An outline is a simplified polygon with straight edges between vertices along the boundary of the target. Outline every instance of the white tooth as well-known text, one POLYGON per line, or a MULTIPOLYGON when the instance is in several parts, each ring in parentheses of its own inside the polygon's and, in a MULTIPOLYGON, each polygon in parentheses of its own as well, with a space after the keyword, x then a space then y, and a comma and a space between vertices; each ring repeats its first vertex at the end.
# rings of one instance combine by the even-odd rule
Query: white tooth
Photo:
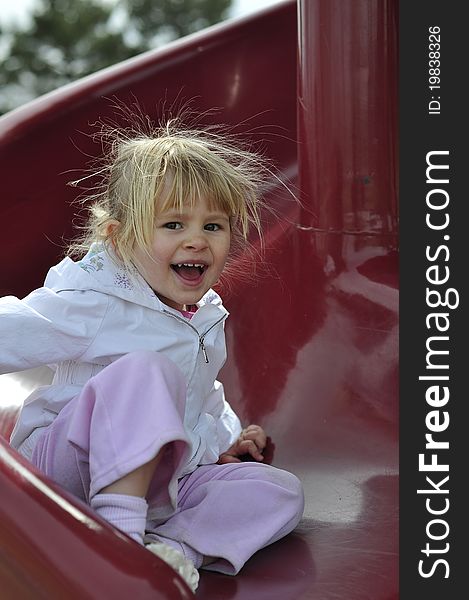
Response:
POLYGON ((177 264, 178 268, 180 268, 184 265, 183 264, 179 264, 181 263, 177 264))

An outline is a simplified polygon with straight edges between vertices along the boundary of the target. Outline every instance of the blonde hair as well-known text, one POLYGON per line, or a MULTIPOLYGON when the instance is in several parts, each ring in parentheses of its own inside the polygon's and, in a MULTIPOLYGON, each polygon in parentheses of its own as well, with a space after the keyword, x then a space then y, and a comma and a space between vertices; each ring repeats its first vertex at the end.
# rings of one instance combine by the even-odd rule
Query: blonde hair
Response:
POLYGON ((68 255, 81 255, 87 251, 93 242, 102 242, 107 249, 111 245, 124 264, 131 266, 134 248, 139 247, 149 251, 154 233, 154 221, 159 211, 173 209, 181 213, 184 206, 192 205, 202 197, 206 198, 210 207, 225 212, 231 219, 232 247, 249 246, 248 238, 252 229, 257 233, 262 245, 261 219, 262 195, 270 173, 268 162, 260 153, 242 147, 239 142, 210 128, 202 129, 187 129, 182 127, 176 118, 169 121, 150 134, 139 131, 113 130, 110 140, 110 150, 105 164, 100 170, 102 181, 99 191, 91 196, 90 214, 82 236, 69 247, 68 255))

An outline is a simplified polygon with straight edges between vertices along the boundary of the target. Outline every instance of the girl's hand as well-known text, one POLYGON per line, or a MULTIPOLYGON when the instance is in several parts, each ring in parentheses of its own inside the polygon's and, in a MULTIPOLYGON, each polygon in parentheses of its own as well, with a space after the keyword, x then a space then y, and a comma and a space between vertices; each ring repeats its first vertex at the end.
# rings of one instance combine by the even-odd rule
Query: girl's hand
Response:
POLYGON ((250 455, 255 461, 262 461, 264 458, 262 452, 266 446, 267 441, 267 437, 263 429, 257 425, 251 424, 242 431, 237 441, 225 452, 221 454, 217 464, 221 464, 237 462, 241 462, 240 456, 250 455))

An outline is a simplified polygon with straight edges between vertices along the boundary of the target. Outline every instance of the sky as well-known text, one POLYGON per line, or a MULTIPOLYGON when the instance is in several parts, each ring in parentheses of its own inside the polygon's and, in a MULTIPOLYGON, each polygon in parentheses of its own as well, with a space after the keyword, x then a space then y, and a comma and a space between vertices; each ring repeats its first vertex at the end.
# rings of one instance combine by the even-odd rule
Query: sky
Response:
MULTIPOLYGON (((0 0, 0 23, 4 25, 9 23, 22 24, 27 24, 28 15, 37 0, 0 0)), ((235 17, 242 16, 277 3, 282 0, 234 0, 233 3, 231 16, 235 17)), ((113 0, 104 0, 108 2, 113 0)))

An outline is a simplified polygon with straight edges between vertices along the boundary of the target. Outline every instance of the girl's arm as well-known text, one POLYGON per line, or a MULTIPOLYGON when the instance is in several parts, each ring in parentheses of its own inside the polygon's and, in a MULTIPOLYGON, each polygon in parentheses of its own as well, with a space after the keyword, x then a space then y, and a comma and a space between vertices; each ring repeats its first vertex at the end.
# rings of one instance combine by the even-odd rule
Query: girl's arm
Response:
POLYGON ((92 291, 65 291, 57 292, 45 287, 34 291, 22 300, 12 296, 8 296, 0 299, 0 373, 8 373, 79 358, 93 341, 106 312, 108 301, 108 296, 92 291))
POLYGON ((216 380, 209 395, 206 400, 203 410, 214 417, 217 427, 218 439, 220 453, 229 448, 238 438, 242 430, 242 426, 238 417, 225 398, 223 384, 216 380))
POLYGON ((257 425, 250 425, 243 430, 239 419, 224 397, 224 392, 223 385, 216 380, 207 401, 205 408, 216 420, 219 440, 220 455, 218 463, 221 464, 229 462, 240 462, 240 456, 251 455, 256 461, 262 461, 263 457, 262 452, 266 446, 267 436, 261 427, 257 425))

